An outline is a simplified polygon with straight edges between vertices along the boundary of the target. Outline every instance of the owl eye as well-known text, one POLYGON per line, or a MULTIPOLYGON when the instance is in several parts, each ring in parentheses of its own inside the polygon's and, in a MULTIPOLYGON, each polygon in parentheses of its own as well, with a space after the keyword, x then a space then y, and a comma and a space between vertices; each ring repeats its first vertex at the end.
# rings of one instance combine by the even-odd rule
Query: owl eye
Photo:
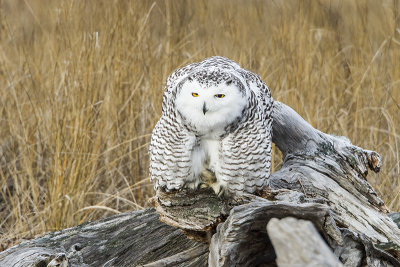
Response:
POLYGON ((218 98, 223 98, 226 96, 223 94, 216 94, 215 97, 218 98))
POLYGON ((200 95, 198 93, 192 92, 192 96, 194 97, 198 97, 200 95))

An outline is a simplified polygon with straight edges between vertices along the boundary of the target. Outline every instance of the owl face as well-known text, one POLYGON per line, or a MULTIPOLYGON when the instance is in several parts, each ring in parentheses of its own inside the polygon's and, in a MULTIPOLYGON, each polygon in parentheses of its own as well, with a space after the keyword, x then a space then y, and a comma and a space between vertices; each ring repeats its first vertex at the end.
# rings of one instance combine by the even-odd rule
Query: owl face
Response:
POLYGON ((227 82, 223 81, 217 84, 206 84, 200 83, 196 80, 186 80, 177 96, 176 107, 178 111, 186 122, 194 126, 201 133, 205 134, 210 132, 222 130, 236 119, 241 116, 243 110, 247 102, 245 96, 244 97, 237 86, 231 82, 227 82))

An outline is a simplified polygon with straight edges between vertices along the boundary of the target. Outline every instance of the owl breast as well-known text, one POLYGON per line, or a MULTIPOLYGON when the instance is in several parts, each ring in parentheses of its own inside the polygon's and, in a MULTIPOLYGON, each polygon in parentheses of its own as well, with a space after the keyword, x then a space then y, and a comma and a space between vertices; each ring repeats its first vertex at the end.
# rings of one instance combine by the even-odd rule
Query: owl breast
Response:
POLYGON ((204 137, 199 139, 199 146, 195 147, 192 153, 192 164, 194 177, 192 179, 195 188, 199 186, 204 187, 210 186, 217 193, 221 192, 221 187, 223 184, 217 181, 216 173, 218 173, 220 158, 219 152, 220 140, 218 139, 208 137, 204 137))
POLYGON ((215 172, 218 165, 219 159, 219 140, 208 136, 206 137, 201 137, 198 143, 200 145, 193 149, 192 156, 192 162, 193 172, 195 177, 199 177, 204 170, 209 170, 215 172))

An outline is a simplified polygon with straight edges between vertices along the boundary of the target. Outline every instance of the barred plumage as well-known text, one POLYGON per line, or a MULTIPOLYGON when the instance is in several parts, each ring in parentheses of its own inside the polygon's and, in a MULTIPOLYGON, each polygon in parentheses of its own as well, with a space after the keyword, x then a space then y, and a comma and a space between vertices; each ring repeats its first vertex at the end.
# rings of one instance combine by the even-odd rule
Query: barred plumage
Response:
POLYGON ((253 193, 263 188, 270 174, 271 160, 272 119, 273 99, 268 88, 258 75, 241 68, 237 63, 222 57, 210 57, 199 63, 193 63, 175 71, 168 78, 162 104, 162 115, 153 131, 150 148, 150 179, 155 182, 155 188, 167 191, 179 190, 184 187, 195 189, 204 182, 209 183, 217 193, 232 193, 238 195, 243 192, 253 193), (205 178, 210 173, 215 176, 216 181, 207 182, 205 178))

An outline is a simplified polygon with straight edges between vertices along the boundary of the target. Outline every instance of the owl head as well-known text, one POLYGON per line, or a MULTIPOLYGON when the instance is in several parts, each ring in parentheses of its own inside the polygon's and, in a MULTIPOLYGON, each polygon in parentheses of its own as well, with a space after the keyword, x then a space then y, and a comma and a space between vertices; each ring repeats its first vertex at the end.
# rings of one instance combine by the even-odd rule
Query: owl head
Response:
POLYGON ((209 72, 203 71, 193 73, 181 81, 176 99, 176 109, 181 118, 188 124, 196 128, 199 133, 206 134, 212 132, 216 132, 223 131, 224 128, 241 116, 247 102, 245 93, 244 86, 239 79, 228 73, 221 72, 221 70, 217 70, 209 72))

